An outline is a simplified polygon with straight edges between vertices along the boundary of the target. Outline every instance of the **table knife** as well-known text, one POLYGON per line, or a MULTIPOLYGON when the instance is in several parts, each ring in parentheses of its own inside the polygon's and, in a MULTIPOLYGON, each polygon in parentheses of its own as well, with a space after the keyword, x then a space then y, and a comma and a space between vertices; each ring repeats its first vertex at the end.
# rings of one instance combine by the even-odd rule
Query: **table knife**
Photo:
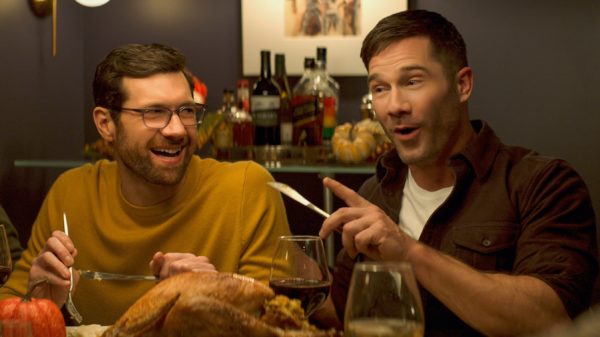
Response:
POLYGON ((325 218, 329 218, 329 214, 315 205, 309 201, 298 192, 287 184, 279 182, 270 181, 266 183, 271 187, 279 191, 284 194, 308 208, 316 212, 325 218))
POLYGON ((158 277, 150 275, 130 275, 113 273, 93 271, 87 270, 78 270, 81 278, 100 281, 105 280, 121 280, 128 281, 126 280, 133 281, 159 281, 158 277))

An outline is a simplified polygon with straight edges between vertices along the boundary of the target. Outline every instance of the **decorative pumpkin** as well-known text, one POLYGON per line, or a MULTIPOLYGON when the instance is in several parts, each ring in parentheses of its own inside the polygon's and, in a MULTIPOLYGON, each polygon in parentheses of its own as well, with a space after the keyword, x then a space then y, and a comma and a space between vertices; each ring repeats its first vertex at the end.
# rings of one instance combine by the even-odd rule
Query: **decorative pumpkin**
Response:
POLYGON ((355 128, 362 130, 369 131, 374 137, 376 141, 376 146, 374 151, 370 159, 374 160, 382 154, 393 147, 391 142, 380 123, 374 119, 366 118, 355 124, 355 128))
MULTIPOLYGON (((51 300, 45 299, 31 298, 31 290, 22 298, 11 298, 0 301, 0 320, 7 319, 11 319, 22 320, 31 322, 32 328, 32 337, 66 337, 66 332, 65 321, 58 307, 51 300)), ((40 283, 48 280, 43 280, 33 285, 32 289, 40 283)))
POLYGON ((336 127, 332 139, 332 149, 336 159, 343 163, 359 163, 370 157, 376 145, 376 141, 372 133, 368 131, 354 127, 349 122, 336 127))
POLYGON ((368 118, 366 118, 355 124, 355 128, 361 130, 367 131, 371 133, 375 138, 376 142, 381 145, 387 142, 390 142, 381 125, 378 121, 368 118))

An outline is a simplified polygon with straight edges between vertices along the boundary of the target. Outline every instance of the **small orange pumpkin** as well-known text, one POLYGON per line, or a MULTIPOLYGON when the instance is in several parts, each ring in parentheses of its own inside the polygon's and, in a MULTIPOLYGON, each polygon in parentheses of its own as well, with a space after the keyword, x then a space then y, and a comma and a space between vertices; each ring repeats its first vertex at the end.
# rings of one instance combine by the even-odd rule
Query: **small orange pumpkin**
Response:
MULTIPOLYGON (((66 337, 66 332, 65 321, 57 305, 50 300, 46 299, 31 298, 31 290, 22 298, 11 298, 0 301, 0 320, 7 319, 23 320, 31 322, 32 328, 32 337, 66 337)), ((48 280, 43 280, 33 285, 32 289, 42 282, 46 282, 48 280)))
POLYGON ((336 159, 343 163, 358 163, 362 162, 370 156, 375 148, 376 142, 374 137, 370 132, 353 127, 350 123, 346 123, 337 127, 336 126, 332 140, 332 148, 336 159))

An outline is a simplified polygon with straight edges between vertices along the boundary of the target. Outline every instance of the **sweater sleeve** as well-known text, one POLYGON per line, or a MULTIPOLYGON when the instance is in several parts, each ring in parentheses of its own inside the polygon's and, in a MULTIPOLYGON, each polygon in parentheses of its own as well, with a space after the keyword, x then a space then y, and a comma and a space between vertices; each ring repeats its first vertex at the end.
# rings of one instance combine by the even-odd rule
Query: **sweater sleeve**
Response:
POLYGON ((280 193, 268 187, 266 182, 274 180, 268 171, 254 162, 248 162, 244 174, 242 197, 241 217, 244 221, 243 232, 243 247, 240 259, 239 272, 266 283, 269 279, 271 262, 277 245, 278 238, 283 235, 290 235, 290 231, 283 201, 280 193))

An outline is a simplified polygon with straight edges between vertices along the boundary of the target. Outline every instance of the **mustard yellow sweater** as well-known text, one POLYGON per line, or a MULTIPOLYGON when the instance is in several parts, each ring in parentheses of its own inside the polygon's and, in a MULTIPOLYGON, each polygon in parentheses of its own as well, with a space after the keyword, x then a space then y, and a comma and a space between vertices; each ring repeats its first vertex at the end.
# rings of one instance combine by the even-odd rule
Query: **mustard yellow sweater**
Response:
MULTIPOLYGON (((282 199, 279 193, 267 187, 266 182, 273 179, 267 170, 253 162, 224 163, 194 156, 177 194, 165 202, 150 207, 137 207, 124 200, 119 189, 120 184, 115 163, 104 160, 67 171, 58 178, 48 193, 34 224, 27 248, 6 285, 0 289, 0 298, 25 294, 31 261, 38 255, 53 230, 63 230, 63 211, 68 217, 70 236, 78 251, 73 268, 131 274, 150 274, 148 263, 156 251, 171 252, 187 252, 208 257, 219 271, 240 273, 267 282, 269 276, 271 259, 279 236, 289 234, 289 228, 282 199)), ((111 324, 138 298, 155 283, 147 281, 97 281, 81 279, 74 294, 74 302, 84 319, 84 324, 111 324)))

